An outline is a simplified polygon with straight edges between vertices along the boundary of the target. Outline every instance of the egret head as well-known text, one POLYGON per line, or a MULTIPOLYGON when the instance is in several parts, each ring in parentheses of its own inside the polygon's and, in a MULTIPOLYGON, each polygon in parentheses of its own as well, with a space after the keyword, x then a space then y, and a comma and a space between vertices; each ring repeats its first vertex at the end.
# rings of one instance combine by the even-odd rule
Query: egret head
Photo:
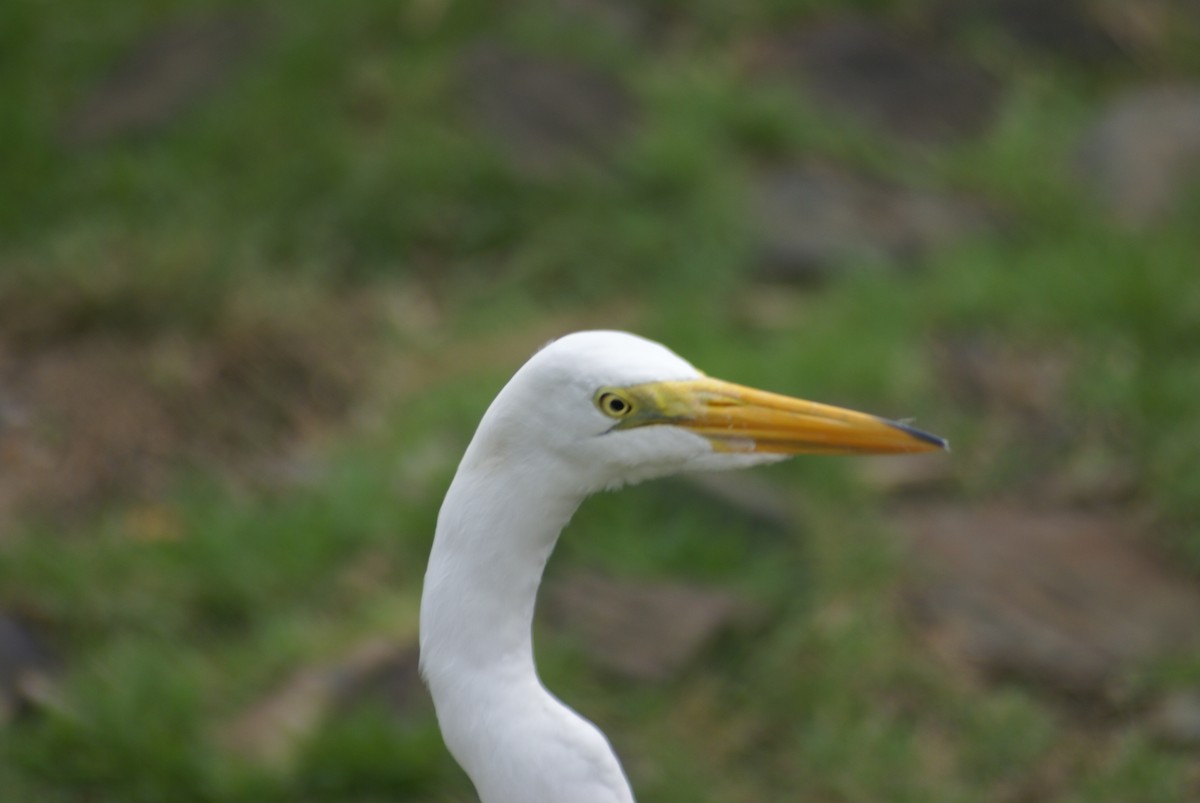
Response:
POLYGON ((684 471, 736 468, 779 460, 800 453, 845 454, 919 452, 945 448, 944 440, 897 422, 711 379, 663 345, 623 332, 591 331, 572 334, 553 342, 531 357, 496 398, 479 430, 491 434, 480 446, 480 458, 549 461, 565 480, 590 492, 684 471))

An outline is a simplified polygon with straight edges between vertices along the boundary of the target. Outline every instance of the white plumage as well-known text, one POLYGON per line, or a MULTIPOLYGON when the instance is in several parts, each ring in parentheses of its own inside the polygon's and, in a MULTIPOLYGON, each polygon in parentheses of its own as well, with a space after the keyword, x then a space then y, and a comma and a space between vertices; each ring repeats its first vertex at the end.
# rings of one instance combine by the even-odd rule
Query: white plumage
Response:
POLYGON ((603 733, 548 692, 537 677, 530 629, 541 574, 561 531, 584 498, 595 492, 683 471, 734 468, 775 461, 799 452, 845 453, 924 451, 945 446, 943 441, 902 424, 712 380, 664 346, 627 333, 583 331, 552 342, 521 367, 488 408, 450 486, 439 515, 421 603, 421 668, 432 694, 445 743, 472 780, 483 803, 633 803, 634 797, 618 760, 603 733))

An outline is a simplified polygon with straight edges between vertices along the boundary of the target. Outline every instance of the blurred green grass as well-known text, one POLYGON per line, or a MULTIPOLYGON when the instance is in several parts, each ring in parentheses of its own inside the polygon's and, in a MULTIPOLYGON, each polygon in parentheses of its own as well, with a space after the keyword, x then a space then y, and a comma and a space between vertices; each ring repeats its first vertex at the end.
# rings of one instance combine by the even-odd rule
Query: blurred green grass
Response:
MULTIPOLYGON (((0 94, 13 99, 0 119, 0 316, 35 321, 33 338, 83 331, 218 335, 232 307, 268 315, 293 286, 318 299, 427 282, 448 312, 428 341, 407 330, 384 335, 383 350, 430 349, 534 327, 530 320, 614 302, 639 309, 640 327, 714 375, 899 416, 912 412, 970 456, 987 425, 943 395, 930 368, 929 343, 948 333, 980 334, 1072 355, 1069 417, 1093 423, 1138 476, 1138 496, 1161 517, 1166 547, 1200 570, 1200 414, 1200 285, 1194 281, 1197 203, 1140 234, 1112 227, 1069 179, 1072 146, 1109 84, 1057 63, 1026 63, 1001 48, 990 54, 1010 89, 997 127, 980 142, 917 155, 848 122, 831 120, 777 85, 745 81, 732 54, 739 42, 798 16, 836 8, 898 9, 896 2, 746 3, 734 15, 721 3, 660 5, 691 20, 693 38, 667 52, 624 46, 605 31, 554 26, 534 6, 506 13, 481 2, 282 4, 269 7, 270 36, 222 90, 158 133, 89 148, 64 147, 60 122, 121 48, 167 14, 212 4, 121 1, 97 16, 89 4, 15 2, 0 7, 0 94), (909 275, 862 270, 794 303, 794 320, 767 323, 749 314, 746 174, 756 163, 812 153, 924 186, 965 188, 1001 202, 1021 224, 1006 236, 945 251, 909 275), (453 90, 458 48, 483 36, 582 58, 618 73, 645 106, 644 126, 607 169, 533 181, 516 174, 484 138, 463 125, 453 90)), ((333 655, 357 634, 411 635, 420 578, 450 459, 415 477, 405 455, 455 453, 515 363, 429 385, 395 403, 380 422, 349 428, 324 448, 320 481, 274 491, 245 490, 199 470, 175 480, 165 502, 177 529, 163 541, 131 538, 127 504, 118 498, 85 522, 32 521, 0 542, 0 603, 45 622, 68 664, 62 709, 0 727, 0 798, 13 801, 469 800, 469 786, 443 750, 432 719, 401 724, 368 708, 335 718, 318 730, 287 770, 267 770, 220 749, 214 731, 295 668, 333 655), (344 579, 365 559, 385 568, 365 587, 344 579)), ((1185 801, 1196 772, 1194 756, 1158 746, 1137 726, 1092 733, 1027 689, 974 685, 955 677, 911 640, 896 602, 899 563, 886 520, 841 463, 811 459, 762 475, 797 495, 803 529, 741 557, 746 534, 735 523, 711 533, 711 516, 671 504, 669 491, 651 488, 590 500, 573 523, 554 565, 727 583, 778 611, 769 629, 725 643, 712 662, 663 687, 622 688, 589 669, 567 639, 546 633, 538 641, 547 683, 612 734, 643 800, 1185 801)), ((1020 467, 1001 460, 970 477, 967 493, 984 496, 1020 486, 1020 467)), ((1186 663, 1146 683, 1194 684, 1200 671, 1186 663)))

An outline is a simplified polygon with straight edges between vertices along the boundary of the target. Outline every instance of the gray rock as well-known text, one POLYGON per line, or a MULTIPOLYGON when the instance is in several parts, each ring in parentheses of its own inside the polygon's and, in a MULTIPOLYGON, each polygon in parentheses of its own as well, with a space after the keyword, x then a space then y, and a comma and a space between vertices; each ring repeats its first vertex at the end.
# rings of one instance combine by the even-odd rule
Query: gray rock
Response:
POLYGON ((566 22, 583 26, 599 28, 626 42, 633 43, 652 38, 660 27, 667 10, 662 4, 637 0, 552 0, 548 9, 559 15, 566 22))
POLYGON ((1175 691, 1166 695, 1151 709, 1148 720, 1151 732, 1162 742, 1171 746, 1187 749, 1200 748, 1200 689, 1195 688, 1175 691))
POLYGON ((1125 54, 1114 37, 1092 9, 1077 0, 1056 0, 1048 3, 1043 0, 947 0, 934 6, 931 15, 933 24, 943 31, 956 31, 982 26, 998 29, 1022 48, 1055 57, 1066 58, 1093 66, 1108 62, 1125 60, 1125 54))
POLYGON ((1000 97, 1000 82, 982 68, 959 57, 939 52, 930 43, 907 37, 874 22, 843 15, 777 37, 766 45, 765 67, 793 81, 823 105, 897 137, 922 144, 938 144, 979 135, 993 122, 1000 97))
POLYGON ((605 164, 610 157, 616 144, 632 133, 639 117, 636 102, 613 76, 574 63, 516 52, 494 44, 482 44, 472 48, 463 61, 462 76, 466 110, 476 127, 492 139, 517 171, 532 176, 552 176, 581 167, 605 164))
POLYGON ((917 623, 931 647, 948 659, 987 676, 1012 676, 1073 694, 1110 698, 1126 673, 1169 654, 1200 646, 1200 589, 1140 549, 1131 523, 1110 515, 1072 511, 1033 511, 1017 506, 964 507, 948 504, 910 510, 899 517, 915 570, 906 595, 917 623))
POLYGON ((849 265, 881 265, 892 267, 911 265, 938 248, 969 237, 997 230, 1000 216, 976 197, 897 186, 838 170, 814 166, 802 166, 762 173, 753 187, 753 225, 757 238, 761 273, 767 278, 805 282, 822 279, 849 265))
POLYGON ((42 639, 25 620, 0 612, 0 726, 21 711, 53 701, 54 696, 52 679, 59 666, 59 661, 42 639))
POLYGON ((597 666, 620 677, 643 682, 662 681, 676 676, 693 663, 719 635, 739 625, 745 626, 760 616, 754 605, 727 590, 677 582, 636 582, 591 572, 575 571, 554 576, 547 582, 545 615, 549 624, 572 633, 590 660, 597 666))
POLYGON ((172 18, 141 37, 115 67, 83 100, 68 117, 63 128, 63 139, 74 145, 96 144, 127 136, 147 134, 174 120, 227 81, 251 50, 262 41, 265 28, 263 16, 252 9, 227 10, 172 18))
MULTIPOLYGON (((799 521, 793 505, 794 493, 790 492, 786 496, 775 486, 752 473, 699 473, 681 476, 675 483, 679 486, 694 488, 699 492, 699 499, 684 502, 690 506, 700 506, 711 510, 716 521, 728 517, 739 522, 753 532, 776 538, 787 537, 795 531, 799 521)), ((663 485, 667 490, 671 487, 669 482, 663 485)))
POLYGON ((1160 221, 1170 214, 1190 187, 1200 178, 1200 86, 1147 86, 1129 91, 1114 99, 1085 134, 1078 151, 1077 171, 1083 184, 1115 220, 1132 227, 1143 227, 1160 221))

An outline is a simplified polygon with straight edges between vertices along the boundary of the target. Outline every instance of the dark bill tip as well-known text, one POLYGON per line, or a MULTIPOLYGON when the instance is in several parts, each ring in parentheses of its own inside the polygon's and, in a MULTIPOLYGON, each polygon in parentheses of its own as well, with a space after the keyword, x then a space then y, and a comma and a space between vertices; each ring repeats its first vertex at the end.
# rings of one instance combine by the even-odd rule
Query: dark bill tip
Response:
POLYGON ((888 425, 905 433, 916 440, 930 445, 940 449, 949 451, 949 445, 947 440, 903 423, 891 420, 883 419, 888 425))

